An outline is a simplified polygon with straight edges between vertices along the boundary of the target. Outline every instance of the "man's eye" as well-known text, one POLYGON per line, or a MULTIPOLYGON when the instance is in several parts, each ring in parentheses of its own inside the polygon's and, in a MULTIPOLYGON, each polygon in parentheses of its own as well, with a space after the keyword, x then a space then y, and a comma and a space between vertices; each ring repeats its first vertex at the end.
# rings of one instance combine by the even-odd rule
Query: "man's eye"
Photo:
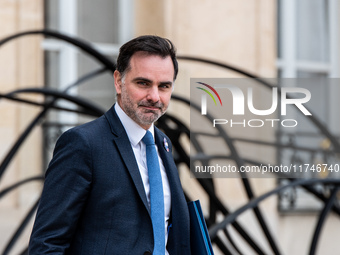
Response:
POLYGON ((138 82, 137 83, 137 84, 145 86, 146 85, 148 84, 144 81, 140 81, 138 82))
POLYGON ((171 88, 171 85, 169 84, 164 84, 159 86, 161 87, 159 88, 163 88, 166 89, 171 88))

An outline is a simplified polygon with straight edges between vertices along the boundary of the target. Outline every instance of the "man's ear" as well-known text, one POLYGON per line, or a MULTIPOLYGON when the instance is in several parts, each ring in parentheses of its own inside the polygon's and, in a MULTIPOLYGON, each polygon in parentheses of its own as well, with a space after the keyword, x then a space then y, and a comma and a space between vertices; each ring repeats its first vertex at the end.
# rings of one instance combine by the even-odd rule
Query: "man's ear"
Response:
POLYGON ((113 75, 114 77, 114 83, 117 95, 118 94, 122 93, 121 92, 122 81, 122 77, 119 71, 115 70, 113 75))

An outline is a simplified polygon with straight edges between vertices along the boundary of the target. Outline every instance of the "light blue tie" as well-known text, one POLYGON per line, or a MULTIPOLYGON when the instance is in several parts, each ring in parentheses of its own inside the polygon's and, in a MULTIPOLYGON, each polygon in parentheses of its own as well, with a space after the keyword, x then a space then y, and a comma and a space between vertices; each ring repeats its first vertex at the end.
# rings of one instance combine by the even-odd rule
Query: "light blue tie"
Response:
POLYGON ((155 146, 154 139, 150 131, 147 131, 145 135, 142 140, 146 145, 146 154, 148 173, 149 177, 150 191, 151 217, 152 221, 154 237, 154 248, 153 255, 164 255, 165 251, 165 236, 164 213, 164 201, 162 180, 158 158, 158 155, 155 146))

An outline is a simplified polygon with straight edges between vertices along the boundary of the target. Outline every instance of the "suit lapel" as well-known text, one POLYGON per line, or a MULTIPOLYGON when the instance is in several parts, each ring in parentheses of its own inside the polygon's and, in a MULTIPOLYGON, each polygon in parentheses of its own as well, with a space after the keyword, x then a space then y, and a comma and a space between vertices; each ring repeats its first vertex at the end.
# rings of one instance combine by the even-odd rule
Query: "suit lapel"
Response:
POLYGON ((150 213, 150 208, 149 208, 143 184, 139 170, 130 142, 124 128, 115 111, 113 106, 105 115, 110 125, 112 132, 114 136, 114 141, 116 144, 119 152, 129 172, 134 184, 141 199, 148 212, 150 213))
POLYGON ((184 195, 179 177, 175 163, 172 156, 172 151, 171 144, 167 137, 159 130, 155 126, 155 135, 159 153, 162 159, 168 178, 171 191, 171 213, 172 229, 168 237, 168 241, 167 248, 170 254, 190 254, 190 246, 189 248, 190 240, 190 226, 189 224, 190 220, 186 201, 184 195))
POLYGON ((177 168, 174 162, 170 146, 170 142, 166 136, 157 128, 155 127, 155 139, 158 149, 160 155, 162 159, 167 175, 169 182, 171 193, 172 203, 176 203, 176 201, 178 198, 178 189, 181 187, 177 172, 177 168))

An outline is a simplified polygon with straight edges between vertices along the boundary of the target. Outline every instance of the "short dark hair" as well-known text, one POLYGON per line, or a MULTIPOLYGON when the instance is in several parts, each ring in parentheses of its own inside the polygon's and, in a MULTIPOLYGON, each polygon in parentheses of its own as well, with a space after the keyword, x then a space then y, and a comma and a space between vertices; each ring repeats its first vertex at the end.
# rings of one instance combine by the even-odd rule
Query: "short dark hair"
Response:
POLYGON ((130 60, 134 53, 141 51, 151 55, 155 55, 159 56, 163 58, 170 56, 173 63, 174 69, 174 80, 176 79, 178 71, 178 63, 176 57, 176 50, 172 42, 168 39, 157 36, 148 35, 144 35, 133 39, 121 46, 117 60, 117 65, 116 69, 120 72, 123 77, 126 72, 130 67, 130 60))

